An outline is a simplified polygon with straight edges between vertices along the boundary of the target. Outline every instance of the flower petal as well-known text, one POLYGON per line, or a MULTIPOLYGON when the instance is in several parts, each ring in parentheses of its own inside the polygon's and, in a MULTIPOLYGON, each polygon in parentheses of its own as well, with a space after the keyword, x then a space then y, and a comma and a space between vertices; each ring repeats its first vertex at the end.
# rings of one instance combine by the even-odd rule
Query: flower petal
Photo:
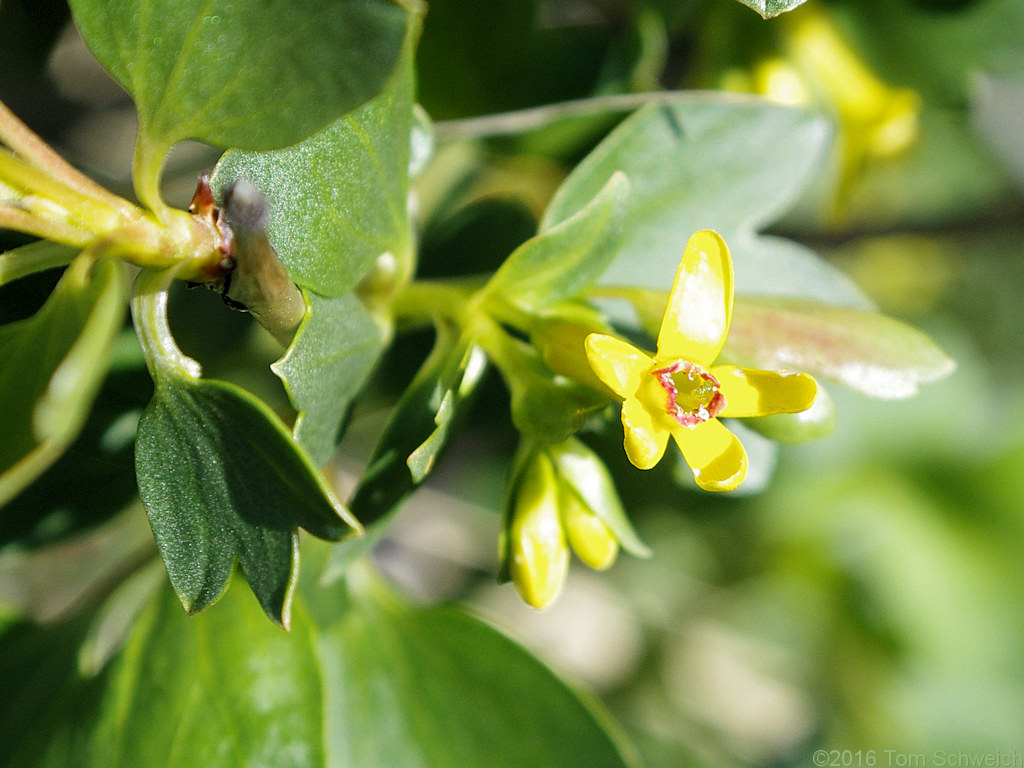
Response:
POLYGON ((617 395, 623 399, 633 396, 639 387, 644 377, 652 368, 653 360, 646 353, 630 344, 617 338, 602 334, 590 334, 585 341, 587 361, 597 377, 617 395))
POLYGON ((621 416, 624 432, 624 447, 628 458, 638 469, 649 469, 655 466, 663 456, 668 442, 669 430, 660 424, 647 410, 640 401, 634 398, 629 398, 623 403, 621 416))
POLYGON ((678 268, 658 337, 658 360, 685 359, 708 367, 716 359, 726 339, 733 305, 733 275, 731 259, 727 245, 721 236, 711 230, 702 230, 694 234, 688 242, 678 268))
POLYGON ((795 413, 804 411, 812 405, 817 394, 818 386, 816 380, 808 374, 792 372, 781 372, 741 368, 729 365, 715 366, 711 371, 720 384, 720 390, 726 400, 726 405, 721 415, 725 417, 753 417, 779 413, 795 413))
POLYGON ((748 464, 746 452, 738 438, 715 418, 693 429, 683 428, 673 431, 673 437, 694 474, 698 486, 707 491, 730 491, 739 486, 745 478, 748 464))

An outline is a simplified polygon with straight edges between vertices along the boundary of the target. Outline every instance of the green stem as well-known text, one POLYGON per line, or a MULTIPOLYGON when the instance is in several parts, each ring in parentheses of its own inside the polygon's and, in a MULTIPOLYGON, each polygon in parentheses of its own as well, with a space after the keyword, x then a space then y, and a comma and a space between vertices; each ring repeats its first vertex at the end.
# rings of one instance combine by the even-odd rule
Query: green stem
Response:
POLYGON ((172 377, 177 378, 198 379, 201 375, 201 368, 198 362, 184 354, 176 344, 168 322, 167 313, 168 290, 175 277, 176 267, 162 271, 142 270, 137 277, 131 301, 131 313, 138 337, 152 378, 158 385, 172 377))
POLYGON ((47 177, 58 180, 68 189, 72 190, 82 196, 107 205, 122 215, 129 216, 135 212, 135 208, 132 204, 98 184, 69 164, 13 114, 4 104, 0 101, 0 144, 6 145, 13 153, 27 164, 41 172, 47 177))
POLYGON ((23 210, 6 206, 0 206, 0 228, 13 230, 67 245, 83 247, 94 237, 93 233, 82 230, 75 226, 53 219, 45 219, 23 210))
POLYGON ((70 263, 76 252, 63 245, 46 241, 40 241, 0 254, 0 286, 25 276, 57 267, 65 266, 70 263))
POLYGON ((444 318, 464 327, 469 323, 472 313, 472 301, 482 284, 481 280, 475 278, 458 281, 415 281, 405 286, 396 296, 391 305, 391 310, 397 320, 413 326, 429 325, 435 318, 444 318))
POLYGON ((166 223, 170 216, 170 209, 163 200, 160 191, 160 176, 167 148, 155 146, 148 140, 141 126, 135 150, 132 171, 133 185, 139 201, 154 214, 159 222, 166 223))

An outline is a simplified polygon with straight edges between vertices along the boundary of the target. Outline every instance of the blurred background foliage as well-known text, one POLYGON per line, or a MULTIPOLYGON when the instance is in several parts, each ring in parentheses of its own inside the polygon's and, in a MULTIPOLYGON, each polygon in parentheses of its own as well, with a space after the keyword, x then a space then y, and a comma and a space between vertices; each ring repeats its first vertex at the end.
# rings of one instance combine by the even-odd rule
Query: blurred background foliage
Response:
MULTIPOLYGON (((851 276, 883 311, 930 333, 959 362, 957 372, 908 401, 880 402, 833 388, 839 423, 831 437, 779 451, 775 475, 761 493, 724 497, 678 490, 669 465, 641 474, 625 464, 616 429, 590 431, 584 438, 607 459, 626 507, 655 556, 646 562, 626 557, 602 575, 574 569, 562 600, 541 614, 522 606, 510 588, 493 585, 502 483, 515 438, 498 380, 489 383, 441 469, 405 507, 375 555, 387 574, 418 601, 464 603, 523 642, 563 674, 598 692, 651 766, 805 765, 814 749, 1024 752, 1024 600, 1019 575, 1024 558, 1024 174, 1024 5, 1017 0, 810 0, 792 14, 819 13, 879 82, 918 94, 917 137, 898 156, 846 164, 837 153, 803 201, 776 229, 810 245, 851 276)), ((444 139, 474 125, 450 121, 594 96, 733 84, 765 59, 786 57, 786 16, 768 22, 731 0, 432 0, 418 56, 419 99, 444 139)), ((423 275, 489 270, 530 234, 558 182, 622 115, 603 112, 475 141, 444 141, 418 188, 423 275)), ((0 98, 76 163, 118 191, 127 191, 133 129, 130 101, 83 52, 60 1, 4 0, 0 4, 0 98)), ((43 620, 65 615, 78 600, 60 568, 25 576, 31 555, 44 559, 67 535, 84 531, 95 555, 101 523, 134 497, 118 478, 62 465, 98 455, 111 467, 130 464, 130 443, 116 441, 110 427, 148 397, 141 361, 129 338, 77 449, 0 517, 0 596, 43 620), (64 489, 51 480, 85 472, 94 484, 64 489), (2 546, 19 539, 18 559, 2 546), (40 523, 40 505, 55 511, 40 523)), ((217 371, 286 403, 263 368, 272 356, 244 317, 221 311, 215 296, 188 295, 193 335, 182 321, 182 346, 217 371)), ((377 373, 376 396, 356 409, 336 465, 343 498, 354 483, 401 379, 426 352, 422 336, 401 337, 377 373)), ((197 173, 217 159, 207 148, 189 145, 176 150, 168 176, 168 199, 184 206, 197 173)), ((33 308, 19 284, 19 308, 6 288, 0 294, 2 320, 23 316, 33 308)), ((809 103, 835 119, 838 137, 850 128, 821 91, 809 103)), ((143 535, 121 562, 149 556, 143 535)), ((39 301, 53 283, 40 276, 39 301)), ((96 590, 114 577, 98 573, 96 590)))

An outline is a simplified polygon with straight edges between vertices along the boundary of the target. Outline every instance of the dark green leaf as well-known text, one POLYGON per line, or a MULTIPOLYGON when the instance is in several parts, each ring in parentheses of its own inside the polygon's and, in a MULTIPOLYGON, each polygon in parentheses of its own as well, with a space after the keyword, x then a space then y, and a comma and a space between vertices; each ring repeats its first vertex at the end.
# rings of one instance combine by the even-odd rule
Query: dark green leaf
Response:
POLYGON ((434 349, 397 405, 377 446, 351 503, 352 512, 367 525, 388 512, 430 473, 447 442, 450 430, 456 419, 464 413, 466 404, 480 382, 486 369, 486 357, 478 347, 464 344, 453 329, 440 327, 434 349))
POLYGON ((338 541, 358 528, 358 524, 337 501, 308 457, 302 453, 280 421, 263 403, 228 383, 164 374, 157 381, 156 395, 138 423, 136 466, 139 489, 171 581, 185 609, 194 614, 216 601, 227 587, 236 559, 267 615, 287 627, 291 596, 298 564, 297 527, 301 526, 318 537, 338 541))
POLYGON ((221 0, 140 0, 112 3, 101 0, 71 0, 75 21, 96 57, 132 95, 139 113, 143 140, 159 155, 179 140, 193 137, 219 146, 266 150, 286 146, 301 140, 379 93, 398 61, 408 16, 400 4, 386 0, 221 0))
POLYGON ((530 239, 512 253, 490 281, 486 289, 492 297, 528 308, 538 308, 575 295, 591 285, 601 274, 615 255, 629 183, 624 175, 616 173, 589 203, 579 213, 530 239))
POLYGON ((791 10, 803 4, 807 0, 740 0, 738 1, 758 12, 763 18, 768 19, 774 17, 791 10))
POLYGON ((373 367, 384 345, 382 333, 361 302, 353 295, 327 299, 309 293, 310 308, 285 356, 271 367, 282 380, 293 405, 299 414, 292 432, 318 466, 324 464, 334 452, 339 428, 351 404, 373 367))
POLYGON ((377 98, 303 142, 275 152, 228 151, 214 170, 212 185, 218 190, 239 179, 248 179, 267 196, 271 211, 267 233, 293 279, 301 285, 328 297, 349 293, 380 256, 389 253, 399 266, 411 259, 411 240, 407 201, 413 102, 411 41, 394 79, 377 98))
POLYGON ((43 307, 32 317, 0 327, 0 420, 6 433, 0 444, 0 505, 4 504, 47 468, 63 453, 82 427, 105 374, 114 337, 122 327, 125 308, 124 277, 119 265, 109 262, 92 263, 90 259, 79 259, 68 269, 43 307))
POLYGON ((619 126, 574 170, 559 190, 544 217, 541 229, 548 229, 583 209, 617 170, 629 177, 632 190, 625 206, 623 234, 615 257, 601 283, 668 289, 687 239, 698 229, 714 229, 724 236, 734 257, 737 293, 768 294, 809 297, 831 303, 864 306, 868 303, 851 281, 804 247, 790 241, 756 235, 757 230, 777 219, 796 199, 823 155, 828 137, 827 122, 811 113, 754 100, 696 95, 642 109, 619 126))
POLYGON ((805 301, 763 300, 744 300, 736 303, 724 356, 749 367, 805 371, 828 378, 871 396, 889 399, 909 397, 917 393, 919 385, 948 375, 955 367, 954 361, 923 333, 894 319, 875 313, 805 301))

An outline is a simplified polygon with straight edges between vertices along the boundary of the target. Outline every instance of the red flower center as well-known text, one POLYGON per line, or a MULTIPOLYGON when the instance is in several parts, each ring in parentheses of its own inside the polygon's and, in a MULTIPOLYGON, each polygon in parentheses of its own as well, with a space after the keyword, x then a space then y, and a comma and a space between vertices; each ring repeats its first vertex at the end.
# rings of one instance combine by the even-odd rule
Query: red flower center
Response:
POLYGON ((717 379, 698 364, 682 360, 678 360, 665 367, 651 371, 651 375, 655 376, 667 395, 666 413, 683 426, 692 428, 715 417, 724 409, 726 402, 724 395, 719 391, 720 385, 717 379))

